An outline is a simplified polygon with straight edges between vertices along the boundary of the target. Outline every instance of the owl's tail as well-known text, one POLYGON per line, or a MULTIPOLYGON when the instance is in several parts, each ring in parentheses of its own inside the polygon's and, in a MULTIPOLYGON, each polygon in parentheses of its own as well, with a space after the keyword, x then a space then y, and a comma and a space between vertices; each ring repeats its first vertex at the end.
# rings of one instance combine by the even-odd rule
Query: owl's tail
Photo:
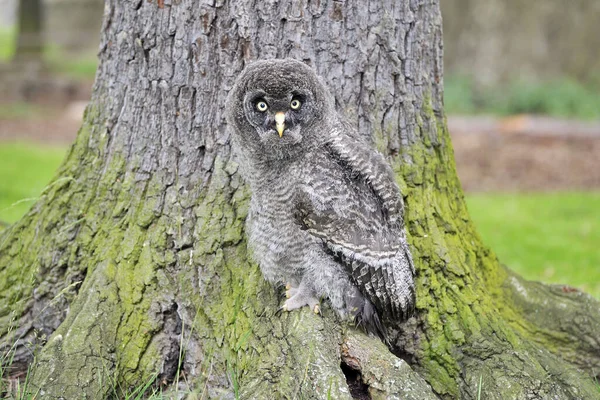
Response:
POLYGON ((350 294, 346 298, 346 303, 356 325, 368 333, 371 333, 379 337, 385 343, 389 342, 386 330, 382 323, 377 311, 372 302, 362 295, 358 289, 354 287, 350 294))

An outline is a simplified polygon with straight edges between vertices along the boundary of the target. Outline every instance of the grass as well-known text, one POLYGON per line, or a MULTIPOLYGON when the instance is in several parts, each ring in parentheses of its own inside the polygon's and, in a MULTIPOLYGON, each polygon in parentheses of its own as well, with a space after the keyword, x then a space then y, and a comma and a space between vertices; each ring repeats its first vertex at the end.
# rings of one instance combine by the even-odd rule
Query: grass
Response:
POLYGON ((44 58, 50 71, 56 74, 68 77, 74 79, 90 80, 94 78, 98 65, 98 60, 95 51, 85 53, 74 56, 65 55, 58 46, 46 46, 45 51, 44 58))
POLYGON ((63 158, 67 149, 63 147, 53 147, 21 143, 0 143, 0 221, 11 223, 19 219, 32 205, 36 201, 42 190, 50 181, 63 158))
POLYGON ((448 114, 480 114, 511 115, 524 113, 546 115, 565 118, 594 119, 600 119, 600 84, 592 84, 586 85, 567 78, 563 78, 545 82, 532 82, 514 81, 508 84, 497 87, 483 88, 476 87, 470 79, 462 77, 446 77, 444 85, 444 96, 445 108, 448 114))
POLYGON ((0 62, 9 61, 12 57, 14 53, 16 38, 16 33, 15 29, 11 29, 1 28, 0 31, 0 62))
POLYGON ((16 101, 14 102, 0 103, 0 119, 28 119, 36 117, 43 116, 44 112, 43 108, 39 106, 29 102, 21 101, 16 101))
POLYGON ((466 196, 470 213, 485 243, 493 249, 502 262, 528 279, 539 280, 546 282, 572 285, 600 298, 600 252, 598 248, 600 241, 600 192, 590 193, 501 194, 473 194, 466 196))
POLYGON ((64 57, 51 58, 49 61, 49 67, 51 71, 59 75, 63 75, 73 79, 90 80, 94 79, 98 65, 98 61, 95 55, 84 56, 68 58, 66 62, 64 57))

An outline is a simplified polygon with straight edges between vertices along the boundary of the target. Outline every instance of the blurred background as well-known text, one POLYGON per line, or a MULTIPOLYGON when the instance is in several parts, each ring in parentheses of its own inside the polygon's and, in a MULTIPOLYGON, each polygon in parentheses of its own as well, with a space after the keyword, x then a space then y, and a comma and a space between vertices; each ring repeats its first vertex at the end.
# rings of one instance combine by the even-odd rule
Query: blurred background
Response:
MULTIPOLYGON (((459 173, 471 215, 485 243, 494 250, 502 262, 528 278, 578 287, 600 298, 600 23, 600 2, 596 0, 530 0, 442 0, 445 55, 445 105, 459 173)), ((53 176, 81 124, 82 114, 90 95, 97 63, 96 55, 104 8, 104 0, 0 0, 0 230, 19 219, 35 201, 53 176)))

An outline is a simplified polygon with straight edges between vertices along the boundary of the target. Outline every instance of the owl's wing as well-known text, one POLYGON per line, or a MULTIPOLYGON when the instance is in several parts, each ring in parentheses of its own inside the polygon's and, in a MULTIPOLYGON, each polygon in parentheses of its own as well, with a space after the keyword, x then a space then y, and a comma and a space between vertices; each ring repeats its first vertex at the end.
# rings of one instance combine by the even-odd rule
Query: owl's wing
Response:
POLYGON ((402 224, 402 204, 399 191, 392 172, 382 156, 367 145, 349 136, 343 137, 343 133, 327 144, 331 157, 347 171, 345 183, 339 181, 337 187, 329 182, 311 182, 300 190, 296 218, 302 228, 314 236, 322 239, 325 247, 345 268, 358 288, 386 317, 406 318, 414 306, 414 268, 402 224), (328 198, 346 198, 352 201, 323 201, 328 198))
POLYGON ((358 174, 369 184, 370 188, 381 201, 386 216, 392 224, 398 224, 401 228, 403 225, 403 204, 401 194, 395 180, 394 173, 381 154, 362 141, 352 127, 346 125, 343 129, 334 129, 327 144, 333 154, 352 171, 358 174))

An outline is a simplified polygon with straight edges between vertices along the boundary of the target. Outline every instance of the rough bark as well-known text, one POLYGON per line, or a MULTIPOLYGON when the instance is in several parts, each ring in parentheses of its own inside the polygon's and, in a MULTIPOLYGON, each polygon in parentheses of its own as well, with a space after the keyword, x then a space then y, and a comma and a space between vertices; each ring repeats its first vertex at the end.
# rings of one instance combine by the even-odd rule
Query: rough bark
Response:
POLYGON ((103 25, 99 66, 94 92, 78 137, 51 185, 26 217, 0 234, 0 325, 5 348, 15 345, 15 369, 32 363, 31 390, 49 398, 113 398, 152 379, 167 386, 167 393, 192 390, 205 398, 350 398, 365 390, 371 398, 476 398, 480 380, 487 399, 554 398, 600 398, 590 376, 600 370, 600 315, 598 303, 587 295, 524 281, 501 267, 494 254, 483 246, 469 219, 456 173, 442 106, 442 45, 441 22, 438 1, 322 2, 263 2, 127 1, 108 0, 103 25), (407 223, 418 275, 417 312, 409 321, 396 327, 389 352, 380 342, 340 322, 325 304, 322 318, 307 311, 279 313, 283 290, 265 283, 257 266, 247 260, 244 225, 249 194, 232 159, 223 114, 224 99, 241 68, 252 59, 289 56, 310 62, 331 86, 342 111, 389 156, 405 197, 407 223))

